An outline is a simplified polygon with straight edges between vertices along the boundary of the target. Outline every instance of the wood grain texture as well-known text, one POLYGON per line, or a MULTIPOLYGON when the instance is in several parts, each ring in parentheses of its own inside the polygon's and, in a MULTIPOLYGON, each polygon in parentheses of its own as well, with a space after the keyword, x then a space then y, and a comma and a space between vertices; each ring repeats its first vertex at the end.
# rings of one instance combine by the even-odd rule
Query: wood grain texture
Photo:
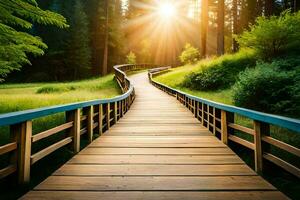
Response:
POLYGON ((215 192, 165 192, 144 192, 103 192, 85 191, 87 192, 79 191, 33 191, 24 196, 22 200, 26 199, 35 200, 62 200, 60 199, 69 200, 80 200, 84 199, 97 200, 122 200, 126 199, 135 200, 180 200, 184 199, 193 200, 250 200, 264 200, 268 199, 273 200, 289 200, 282 193, 275 191, 245 191, 215 192))
MULTIPOLYGON (((188 109, 170 96, 150 85, 145 74, 136 74, 131 79, 135 86, 136 98, 130 110, 125 114, 129 101, 122 103, 121 109, 125 116, 107 131, 48 178, 21 199, 53 199, 78 200, 76 199, 137 200, 141 199, 148 200, 180 200, 184 199, 195 200, 209 200, 226 199, 239 200, 267 199, 278 200, 287 198, 275 188, 259 176, 251 169, 231 150, 222 142, 217 139, 207 128, 202 125, 188 109)), ((190 109, 193 109, 194 103, 190 100, 190 109)), ((203 105, 199 103, 198 107, 203 109, 203 105)))

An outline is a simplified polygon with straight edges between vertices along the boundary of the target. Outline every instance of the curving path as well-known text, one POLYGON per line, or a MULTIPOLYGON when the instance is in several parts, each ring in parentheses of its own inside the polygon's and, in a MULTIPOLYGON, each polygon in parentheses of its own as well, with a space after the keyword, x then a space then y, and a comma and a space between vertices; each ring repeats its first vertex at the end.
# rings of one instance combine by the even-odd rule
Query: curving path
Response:
POLYGON ((225 200, 244 199, 242 200, 265 199, 278 200, 287 198, 259 176, 252 170, 236 155, 201 125, 187 109, 173 98, 151 85, 145 72, 131 77, 136 89, 136 99, 130 110, 122 119, 100 138, 96 140, 34 189, 21 198, 24 199, 54 199, 75 200, 79 199, 116 200, 128 199, 133 200, 180 200, 184 199, 191 200, 213 200, 220 199, 225 200))

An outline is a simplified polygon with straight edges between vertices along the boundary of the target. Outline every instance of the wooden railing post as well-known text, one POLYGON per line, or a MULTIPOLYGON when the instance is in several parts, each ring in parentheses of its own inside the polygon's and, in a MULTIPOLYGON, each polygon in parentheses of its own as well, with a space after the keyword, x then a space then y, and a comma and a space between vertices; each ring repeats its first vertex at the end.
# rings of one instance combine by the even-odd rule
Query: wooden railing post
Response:
POLYGON ((204 103, 201 103, 201 111, 202 109, 201 116, 201 123, 203 127, 204 125, 204 103))
POLYGON ((195 118, 198 118, 198 114, 199 106, 198 102, 195 100, 194 101, 194 114, 195 118))
POLYGON ((225 144, 227 145, 228 143, 228 137, 227 122, 227 118, 226 111, 222 110, 221 111, 221 141, 225 144))
POLYGON ((98 125, 99 131, 99 132, 100 137, 103 133, 103 104, 100 104, 98 108, 99 108, 98 112, 99 112, 98 121, 99 127, 98 125))
POLYGON ((66 113, 67 121, 73 121, 73 126, 70 130, 69 134, 72 138, 73 136, 73 149, 74 153, 78 153, 80 150, 80 136, 81 120, 81 116, 80 109, 75 109, 77 110, 70 111, 66 113))
POLYGON ((111 129, 110 128, 110 103, 107 103, 106 108, 106 116, 107 130, 111 129))
POLYGON ((262 142, 262 136, 263 134, 268 135, 270 130, 270 128, 268 124, 257 121, 254 121, 254 144, 255 150, 254 148, 255 160, 255 170, 257 173, 261 173, 263 168, 263 159, 262 142))
POLYGON ((30 161, 31 153, 31 149, 32 125, 32 121, 27 121, 22 123, 14 125, 11 126, 11 131, 12 137, 13 137, 17 140, 18 146, 17 158, 18 176, 18 182, 21 184, 28 184, 30 181, 30 167, 31 163, 30 161))
POLYGON ((93 126, 94 122, 93 117, 94 114, 92 113, 94 113, 93 106, 89 106, 87 109, 87 129, 88 139, 89 143, 91 143, 93 139, 93 126))
POLYGON ((114 112, 114 123, 116 124, 118 120, 117 116, 118 114, 118 103, 116 102, 114 102, 114 110, 113 108, 114 112))
POLYGON ((234 113, 223 111, 225 110, 221 110, 221 140, 223 143, 227 145, 228 143, 228 137, 230 133, 228 126, 228 123, 234 123, 234 113))

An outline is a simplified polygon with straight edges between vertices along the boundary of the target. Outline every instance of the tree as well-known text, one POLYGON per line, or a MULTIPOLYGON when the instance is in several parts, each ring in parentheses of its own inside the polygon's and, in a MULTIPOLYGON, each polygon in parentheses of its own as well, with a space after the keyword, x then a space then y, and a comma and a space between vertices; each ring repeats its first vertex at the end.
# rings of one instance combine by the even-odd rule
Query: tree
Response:
POLYGON ((208 0, 202 0, 201 11, 201 56, 204 57, 206 56, 206 46, 207 36, 208 20, 208 0))
POLYGON ((109 32, 108 27, 109 29, 108 25, 109 21, 108 17, 109 15, 109 0, 105 0, 105 23, 104 27, 105 25, 104 32, 105 30, 104 47, 103 60, 102 71, 102 75, 106 75, 108 71, 108 42, 109 32))
POLYGON ((11 72, 15 70, 20 70, 22 66, 26 64, 30 64, 28 57, 28 53, 36 56, 44 54, 44 51, 48 46, 43 42, 41 38, 32 35, 27 32, 19 30, 31 30, 33 26, 33 23, 48 25, 54 25, 59 27, 64 28, 68 27, 66 20, 63 16, 46 10, 46 11, 39 8, 36 0, 1 0, 0 3, 0 69, 0 80, 2 80, 11 72))
POLYGON ((262 58, 266 59, 270 59, 275 56, 279 56, 286 52, 289 50, 299 49, 300 43, 300 34, 298 30, 300 30, 300 12, 295 13, 291 13, 288 11, 284 11, 279 17, 275 16, 268 17, 261 17, 257 18, 255 25, 252 25, 250 31, 245 31, 242 35, 238 37, 238 41, 241 47, 251 48, 255 50, 262 58))
POLYGON ((136 56, 131 50, 130 52, 126 57, 126 63, 129 64, 136 64, 136 56))
MULTIPOLYGON (((233 20, 232 18, 233 28, 233 35, 236 35, 238 32, 238 18, 237 11, 238 13, 237 8, 238 10, 237 5, 237 0, 233 0, 232 3, 232 16, 233 20)), ((238 50, 238 44, 235 38, 236 37, 231 37, 233 38, 232 41, 232 48, 233 52, 237 52, 238 50)))
POLYGON ((184 64, 192 64, 196 62, 197 62, 197 61, 199 57, 199 50, 191 45, 192 44, 187 43, 185 46, 185 47, 183 51, 179 57, 180 61, 184 64))
POLYGON ((270 16, 274 14, 274 4, 275 4, 274 0, 265 0, 265 14, 266 16, 270 16))
POLYGON ((218 0, 218 11, 217 18, 218 16, 217 23, 218 23, 217 27, 217 54, 219 55, 223 55, 224 53, 224 22, 225 13, 224 6, 224 0, 218 0))
POLYGON ((89 39, 89 30, 88 19, 86 14, 83 10, 83 6, 82 5, 81 0, 76 0, 73 10, 73 16, 71 19, 70 37, 68 47, 67 67, 71 69, 74 79, 82 78, 89 74, 89 70, 91 66, 91 50, 89 44, 90 40, 89 39))

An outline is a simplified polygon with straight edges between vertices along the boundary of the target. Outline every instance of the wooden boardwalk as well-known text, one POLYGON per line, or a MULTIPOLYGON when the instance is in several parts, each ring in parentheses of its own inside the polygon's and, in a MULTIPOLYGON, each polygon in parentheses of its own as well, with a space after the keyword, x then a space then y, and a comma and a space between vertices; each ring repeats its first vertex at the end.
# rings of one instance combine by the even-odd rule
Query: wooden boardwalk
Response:
POLYGON ((68 200, 81 199, 136 200, 140 199, 149 200, 178 200, 185 199, 190 200, 241 199, 245 200, 260 199, 287 199, 283 194, 277 191, 274 187, 259 176, 226 146, 215 137, 194 118, 193 114, 171 97, 150 84, 145 73, 131 76, 136 90, 136 99, 130 110, 122 119, 100 138, 96 140, 34 189, 21 198, 24 199, 61 199, 68 200))

